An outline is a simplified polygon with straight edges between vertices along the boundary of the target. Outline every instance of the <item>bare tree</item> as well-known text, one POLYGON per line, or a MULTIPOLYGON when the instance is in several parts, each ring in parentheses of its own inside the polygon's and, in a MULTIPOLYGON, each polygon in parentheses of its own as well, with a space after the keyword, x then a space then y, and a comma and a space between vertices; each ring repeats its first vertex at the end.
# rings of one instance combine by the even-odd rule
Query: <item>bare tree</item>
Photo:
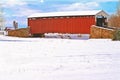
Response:
POLYGON ((1 2, 0 4, 0 30, 4 30, 5 28, 5 24, 4 26, 5 20, 3 14, 3 7, 1 2))
POLYGON ((119 1, 119 3, 118 4, 116 13, 112 15, 111 16, 109 20, 109 26, 113 27, 120 28, 120 0, 119 1))

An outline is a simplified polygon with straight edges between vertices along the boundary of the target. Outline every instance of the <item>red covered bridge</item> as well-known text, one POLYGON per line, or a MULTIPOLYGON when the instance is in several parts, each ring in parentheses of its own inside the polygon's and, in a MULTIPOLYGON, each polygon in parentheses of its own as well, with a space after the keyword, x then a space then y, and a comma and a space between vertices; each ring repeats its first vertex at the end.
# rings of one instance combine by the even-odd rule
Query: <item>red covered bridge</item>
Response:
POLYGON ((90 33, 90 29, 91 25, 106 26, 106 22, 108 15, 107 13, 102 10, 94 10, 92 11, 80 11, 58 12, 43 13, 39 13, 33 14, 32 15, 28 17, 28 25, 30 28, 30 33, 33 35, 37 35, 47 33, 64 33, 79 34, 88 34, 90 33))

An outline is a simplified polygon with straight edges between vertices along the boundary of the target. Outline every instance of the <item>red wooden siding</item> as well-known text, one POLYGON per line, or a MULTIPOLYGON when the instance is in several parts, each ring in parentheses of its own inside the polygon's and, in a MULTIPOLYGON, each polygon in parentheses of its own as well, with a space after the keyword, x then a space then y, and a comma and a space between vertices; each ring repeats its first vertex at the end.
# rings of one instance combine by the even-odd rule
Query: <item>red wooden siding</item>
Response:
POLYGON ((56 17, 40 18, 29 18, 28 21, 28 25, 30 28, 30 30, 31 34, 46 33, 74 33, 74 34, 78 33, 85 34, 89 34, 90 32, 90 26, 95 24, 95 16, 80 16, 74 17, 74 16, 72 17, 56 17))

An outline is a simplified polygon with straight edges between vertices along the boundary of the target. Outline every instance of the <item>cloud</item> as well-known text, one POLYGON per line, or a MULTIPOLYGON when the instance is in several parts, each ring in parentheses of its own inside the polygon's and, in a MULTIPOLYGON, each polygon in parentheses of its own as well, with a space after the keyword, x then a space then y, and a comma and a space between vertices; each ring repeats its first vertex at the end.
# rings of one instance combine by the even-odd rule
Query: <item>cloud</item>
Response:
POLYGON ((22 6, 26 5, 30 3, 35 3, 35 2, 39 3, 43 3, 45 1, 43 0, 2 0, 1 2, 4 6, 5 7, 13 7, 22 6))
POLYGON ((119 0, 82 0, 84 1, 76 0, 79 2, 95 2, 93 1, 98 2, 113 2, 114 1, 115 2, 119 0))
POLYGON ((45 2, 43 1, 45 0, 40 0, 41 3, 45 2))
POLYGON ((26 5, 26 2, 25 2, 18 0, 8 0, 8 1, 1 3, 5 6, 3 7, 10 7, 21 6, 26 5))
MULTIPOLYGON (((29 1, 30 2, 19 0, 9 0, 6 2, 1 3, 3 4, 4 11, 4 15, 7 25, 8 26, 12 26, 13 19, 14 20, 18 21, 18 23, 22 23, 19 25, 25 25, 26 27, 27 21, 27 16, 31 15, 31 14, 40 12, 42 10, 37 9, 39 10, 32 8, 34 7, 30 7, 29 4, 29 3, 33 3, 29 1)), ((45 0, 43 0, 38 3, 41 3, 45 0)))
POLYGON ((95 9, 99 7, 99 4, 97 2, 93 2, 83 3, 77 2, 79 3, 75 3, 64 5, 59 6, 58 12, 59 11, 72 11, 75 10, 73 11, 78 10, 90 10, 95 9))
POLYGON ((17 17, 21 17, 25 16, 26 17, 34 13, 38 13, 42 11, 38 10, 37 10, 26 7, 22 8, 19 8, 19 11, 16 11, 14 15, 13 16, 17 17))
POLYGON ((114 1, 114 2, 119 0, 96 0, 96 2, 109 2, 114 1))
MULTIPOLYGON (((12 16, 15 17, 15 16, 18 17, 28 16, 33 13, 37 13, 41 11, 40 10, 36 10, 28 6, 29 3, 21 0, 22 1, 18 0, 8 0, 7 2, 3 4, 3 5, 6 10, 5 14, 7 14, 9 11, 9 15, 8 13, 7 17, 11 16, 12 17, 12 16), (8 7, 8 5, 9 5, 9 6, 8 7), (11 15, 11 14, 12 14, 13 15, 11 15)), ((40 2, 43 2, 43 0, 40 0, 40 2)))

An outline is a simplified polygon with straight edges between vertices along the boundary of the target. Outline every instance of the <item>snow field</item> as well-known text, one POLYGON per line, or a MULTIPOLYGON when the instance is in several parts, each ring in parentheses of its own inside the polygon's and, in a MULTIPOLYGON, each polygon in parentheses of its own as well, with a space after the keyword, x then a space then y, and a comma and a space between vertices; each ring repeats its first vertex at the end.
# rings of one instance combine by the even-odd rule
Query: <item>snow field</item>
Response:
POLYGON ((99 39, 79 40, 61 39, 57 39, 31 38, 24 39, 22 38, 11 38, 5 37, 7 38, 2 37, 3 41, 0 41, 0 80, 90 80, 88 79, 95 80, 118 80, 120 79, 119 74, 120 76, 120 52, 119 47, 120 49, 120 42, 118 41, 112 41, 108 39, 99 39))

